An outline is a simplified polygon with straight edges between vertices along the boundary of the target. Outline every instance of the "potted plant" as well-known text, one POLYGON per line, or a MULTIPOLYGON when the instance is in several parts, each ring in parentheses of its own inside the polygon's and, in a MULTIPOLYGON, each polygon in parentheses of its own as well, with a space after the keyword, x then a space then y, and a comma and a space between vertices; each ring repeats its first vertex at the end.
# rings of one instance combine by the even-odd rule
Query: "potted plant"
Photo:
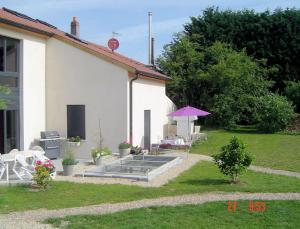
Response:
POLYGON ((95 164, 98 166, 101 165, 102 161, 102 157, 105 156, 109 155, 111 154, 111 150, 107 147, 103 148, 98 147, 91 150, 91 155, 95 164))
POLYGON ((137 155, 142 153, 142 148, 138 146, 134 146, 136 147, 131 147, 130 154, 132 154, 137 155))
POLYGON ((81 138, 78 136, 74 137, 72 137, 68 138, 68 140, 69 144, 73 144, 78 147, 79 147, 81 142, 81 138))
POLYGON ((77 163, 77 160, 76 162, 75 157, 74 155, 70 150, 66 155, 62 162, 63 168, 63 175, 66 176, 72 176, 73 174, 74 167, 77 163))
POLYGON ((131 149, 131 145, 132 146, 130 143, 126 142, 121 142, 123 143, 120 143, 118 147, 119 149, 119 153, 120 157, 124 157, 124 156, 129 154, 131 149))

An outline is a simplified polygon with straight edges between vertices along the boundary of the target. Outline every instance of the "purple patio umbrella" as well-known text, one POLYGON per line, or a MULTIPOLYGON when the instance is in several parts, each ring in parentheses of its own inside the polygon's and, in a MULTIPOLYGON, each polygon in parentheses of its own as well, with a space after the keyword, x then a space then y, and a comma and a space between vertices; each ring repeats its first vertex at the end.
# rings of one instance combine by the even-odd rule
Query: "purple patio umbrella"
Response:
POLYGON ((210 114, 210 113, 196 108, 189 106, 185 106, 187 107, 184 107, 176 111, 170 113, 167 115, 173 117, 176 116, 206 116, 210 114))
MULTIPOLYGON (((190 106, 186 106, 176 111, 170 113, 167 115, 172 117, 179 116, 187 116, 188 118, 188 127, 189 129, 189 117, 192 116, 205 116, 210 115, 210 113, 206 111, 201 110, 190 106)), ((188 135, 190 139, 190 130, 188 129, 188 135)))

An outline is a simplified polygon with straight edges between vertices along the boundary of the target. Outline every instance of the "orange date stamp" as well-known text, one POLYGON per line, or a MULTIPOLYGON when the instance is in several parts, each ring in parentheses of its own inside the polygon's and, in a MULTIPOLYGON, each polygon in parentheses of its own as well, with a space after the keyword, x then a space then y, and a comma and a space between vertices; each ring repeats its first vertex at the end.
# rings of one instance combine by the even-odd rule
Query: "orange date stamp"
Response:
MULTIPOLYGON (((265 212, 267 210, 266 203, 267 202, 261 201, 256 201, 250 200, 248 206, 248 211, 251 212, 265 212)), ((228 212, 233 212, 233 213, 237 211, 238 209, 238 202, 236 201, 228 201, 227 204, 227 208, 228 212)))

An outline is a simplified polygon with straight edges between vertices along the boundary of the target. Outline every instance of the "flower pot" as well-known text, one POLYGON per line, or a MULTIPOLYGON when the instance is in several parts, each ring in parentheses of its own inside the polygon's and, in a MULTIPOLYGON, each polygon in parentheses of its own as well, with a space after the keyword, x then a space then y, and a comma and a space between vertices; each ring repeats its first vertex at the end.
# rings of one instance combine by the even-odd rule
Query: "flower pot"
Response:
POLYGON ((74 165, 63 165, 63 175, 66 176, 72 176, 73 175, 74 165))
POLYGON ((130 154, 130 150, 132 149, 128 148, 126 149, 119 149, 119 154, 121 158, 125 156, 130 154))
POLYGON ((72 142, 68 141, 68 144, 72 147, 79 147, 81 144, 81 142, 72 142))
POLYGON ((96 166, 100 166, 102 163, 102 157, 100 156, 99 158, 98 156, 95 160, 95 162, 96 166))

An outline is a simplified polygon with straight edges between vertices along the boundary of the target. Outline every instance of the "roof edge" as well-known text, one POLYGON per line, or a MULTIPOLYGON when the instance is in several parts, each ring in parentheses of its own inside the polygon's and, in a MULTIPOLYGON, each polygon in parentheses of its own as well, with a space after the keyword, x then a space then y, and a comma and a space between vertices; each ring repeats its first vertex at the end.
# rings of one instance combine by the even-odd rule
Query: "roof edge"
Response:
POLYGON ((0 23, 8 24, 9 25, 19 28, 30 31, 36 33, 44 35, 50 37, 54 35, 54 33, 47 32, 42 30, 37 29, 30 26, 27 26, 23 24, 17 23, 17 22, 2 18, 0 18, 0 23))
POLYGON ((146 72, 138 70, 136 70, 136 73, 147 77, 156 79, 166 81, 171 81, 172 79, 173 78, 163 75, 165 76, 159 76, 155 74, 153 74, 146 72))

